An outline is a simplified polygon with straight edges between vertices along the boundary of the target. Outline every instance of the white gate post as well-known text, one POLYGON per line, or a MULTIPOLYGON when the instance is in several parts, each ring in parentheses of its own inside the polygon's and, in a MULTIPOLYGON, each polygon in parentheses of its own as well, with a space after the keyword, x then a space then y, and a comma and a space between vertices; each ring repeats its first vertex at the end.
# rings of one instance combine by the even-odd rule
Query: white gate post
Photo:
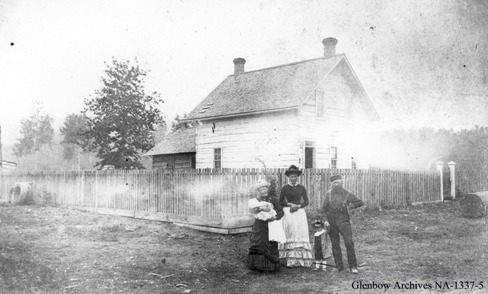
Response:
POLYGON ((455 196, 456 191, 455 186, 455 162, 452 161, 448 163, 450 172, 450 191, 450 195, 454 201, 456 194, 455 196))
POLYGON ((436 164, 437 169, 440 173, 440 191, 441 199, 442 203, 444 201, 443 190, 443 162, 441 161, 437 161, 436 164))

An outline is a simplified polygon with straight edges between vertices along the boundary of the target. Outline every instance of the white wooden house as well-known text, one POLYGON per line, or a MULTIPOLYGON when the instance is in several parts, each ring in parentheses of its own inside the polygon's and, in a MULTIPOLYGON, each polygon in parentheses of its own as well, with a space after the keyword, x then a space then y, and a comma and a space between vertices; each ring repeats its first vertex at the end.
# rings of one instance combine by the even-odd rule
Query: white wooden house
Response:
POLYGON ((358 148, 351 137, 351 130, 357 130, 365 127, 367 123, 380 119, 378 114, 344 54, 335 54, 336 38, 323 39, 324 55, 319 58, 245 72, 245 61, 242 57, 234 59, 234 73, 223 80, 182 122, 195 129, 195 168, 270 168, 287 167, 291 164, 298 164, 305 168, 344 168, 367 167, 367 163, 358 158, 358 148))

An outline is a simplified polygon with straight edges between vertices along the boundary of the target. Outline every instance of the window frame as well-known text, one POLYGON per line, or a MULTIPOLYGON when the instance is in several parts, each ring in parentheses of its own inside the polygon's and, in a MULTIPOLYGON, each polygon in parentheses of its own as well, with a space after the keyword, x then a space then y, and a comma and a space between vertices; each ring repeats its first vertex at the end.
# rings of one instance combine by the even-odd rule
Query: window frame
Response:
POLYGON ((338 163, 338 147, 336 146, 330 146, 330 168, 333 169, 337 169, 338 163), (334 154, 333 152, 334 150, 334 154))
POLYGON ((315 115, 317 119, 319 119, 324 120, 326 117, 326 109, 325 96, 325 92, 321 90, 316 90, 315 93, 315 115))
POLYGON ((213 164, 215 169, 221 169, 222 167, 222 148, 214 148, 213 157, 213 164), (219 166, 217 168, 217 162, 219 166), (217 160, 217 156, 219 157, 217 160))

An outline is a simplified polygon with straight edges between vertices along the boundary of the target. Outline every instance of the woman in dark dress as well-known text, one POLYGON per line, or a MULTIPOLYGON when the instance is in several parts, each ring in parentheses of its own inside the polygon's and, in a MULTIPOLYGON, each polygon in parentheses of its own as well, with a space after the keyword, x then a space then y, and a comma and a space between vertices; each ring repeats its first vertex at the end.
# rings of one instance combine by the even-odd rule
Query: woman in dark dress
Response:
MULTIPOLYGON (((250 244, 249 253, 247 261, 247 267, 252 270, 260 272, 270 272, 279 271, 280 267, 280 263, 278 247, 278 242, 274 241, 269 241, 269 235, 268 222, 272 222, 281 219, 283 215, 283 211, 276 196, 275 189, 267 189, 271 185, 265 181, 259 181, 256 185, 257 195, 256 199, 259 201, 271 203, 277 215, 266 221, 256 218, 252 228, 252 233, 250 239, 250 244)), ((250 208, 250 212, 254 214, 267 209, 263 210, 260 207, 250 208)), ((272 183, 276 185, 273 179, 272 183)))

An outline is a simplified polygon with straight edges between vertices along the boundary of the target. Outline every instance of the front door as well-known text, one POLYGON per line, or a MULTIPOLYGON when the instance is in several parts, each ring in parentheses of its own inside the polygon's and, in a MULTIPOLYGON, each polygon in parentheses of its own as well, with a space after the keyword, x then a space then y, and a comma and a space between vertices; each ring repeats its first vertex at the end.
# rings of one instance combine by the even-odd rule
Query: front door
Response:
POLYGON ((312 147, 306 147, 305 150, 305 168, 313 168, 314 158, 314 148, 312 147))
POLYGON ((315 143, 312 141, 305 141, 305 156, 304 160, 305 164, 305 168, 315 168, 315 157, 314 159, 315 153, 315 143))

